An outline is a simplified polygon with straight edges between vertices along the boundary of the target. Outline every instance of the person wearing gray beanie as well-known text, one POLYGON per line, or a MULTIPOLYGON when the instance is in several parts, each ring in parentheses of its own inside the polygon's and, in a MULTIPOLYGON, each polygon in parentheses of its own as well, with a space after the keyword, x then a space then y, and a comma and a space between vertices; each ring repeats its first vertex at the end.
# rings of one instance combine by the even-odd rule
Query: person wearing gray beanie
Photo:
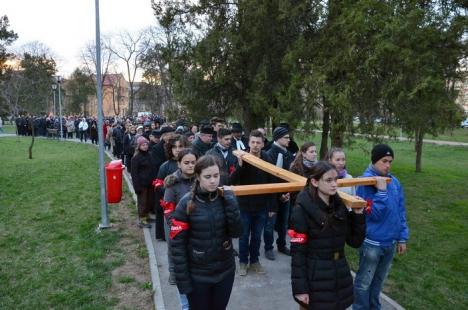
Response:
POLYGON ((273 141, 276 141, 280 139, 286 135, 289 134, 289 130, 287 128, 281 127, 276 127, 273 132, 273 141))

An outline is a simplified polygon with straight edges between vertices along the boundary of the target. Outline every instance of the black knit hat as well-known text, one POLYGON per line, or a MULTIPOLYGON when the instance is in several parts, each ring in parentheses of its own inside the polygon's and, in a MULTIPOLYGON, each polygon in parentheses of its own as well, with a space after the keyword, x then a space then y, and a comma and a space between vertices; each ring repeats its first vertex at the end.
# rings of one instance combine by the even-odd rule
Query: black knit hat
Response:
POLYGON ((165 134, 163 133, 173 132, 176 130, 172 127, 168 126, 163 126, 165 127, 161 127, 160 130, 161 135, 165 134))
POLYGON ((375 145, 371 153, 371 158, 372 164, 374 164, 382 158, 386 156, 391 156, 392 158, 394 157, 394 153, 393 151, 388 145, 384 144, 377 144, 379 145, 375 145))
POLYGON ((276 141, 278 140, 289 133, 288 129, 287 129, 283 127, 276 127, 273 132, 273 140, 276 141))
POLYGON ((213 135, 215 133, 214 130, 211 125, 205 125, 201 127, 200 132, 200 133, 205 134, 209 134, 213 135))
POLYGON ((237 123, 232 123, 232 126, 231 131, 234 132, 242 132, 243 130, 242 125, 240 123, 236 122, 237 123))

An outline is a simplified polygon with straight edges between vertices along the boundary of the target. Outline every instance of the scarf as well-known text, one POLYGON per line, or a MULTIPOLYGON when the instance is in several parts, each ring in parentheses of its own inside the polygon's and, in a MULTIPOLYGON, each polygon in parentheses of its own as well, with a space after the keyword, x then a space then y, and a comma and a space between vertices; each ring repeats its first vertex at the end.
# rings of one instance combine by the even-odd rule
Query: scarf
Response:
POLYGON ((346 169, 342 169, 344 170, 338 172, 338 178, 341 179, 345 178, 347 174, 347 170, 346 169))
POLYGON ((315 161, 311 161, 305 158, 303 158, 303 165, 308 168, 310 168, 317 162, 315 161))

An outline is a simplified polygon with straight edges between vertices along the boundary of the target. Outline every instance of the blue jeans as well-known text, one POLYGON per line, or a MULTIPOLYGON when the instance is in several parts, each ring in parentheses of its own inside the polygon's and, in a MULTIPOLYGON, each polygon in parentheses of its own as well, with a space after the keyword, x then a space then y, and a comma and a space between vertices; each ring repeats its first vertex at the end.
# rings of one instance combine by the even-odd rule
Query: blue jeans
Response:
POLYGON ((379 299, 380 292, 382 291, 384 281, 388 275, 395 252, 396 246, 393 245, 386 247, 372 245, 364 242, 360 250, 360 254, 359 269, 356 275, 354 286, 354 299, 353 310, 368 309, 381 309, 381 305, 379 299))
POLYGON ((261 243, 261 233, 264 228, 267 217, 267 213, 266 208, 265 210, 254 212, 240 211, 240 214, 243 227, 243 233, 239 240, 239 259, 240 263, 249 263, 249 255, 250 257, 250 265, 259 261, 259 251, 261 243))
POLYGON ((265 224, 264 235, 265 251, 271 250, 273 249, 274 233, 275 229, 278 233, 278 237, 276 241, 278 248, 282 248, 286 246, 286 237, 288 226, 289 220, 290 206, 290 202, 289 201, 285 202, 279 202, 278 212, 272 217, 268 217, 266 225, 265 224))

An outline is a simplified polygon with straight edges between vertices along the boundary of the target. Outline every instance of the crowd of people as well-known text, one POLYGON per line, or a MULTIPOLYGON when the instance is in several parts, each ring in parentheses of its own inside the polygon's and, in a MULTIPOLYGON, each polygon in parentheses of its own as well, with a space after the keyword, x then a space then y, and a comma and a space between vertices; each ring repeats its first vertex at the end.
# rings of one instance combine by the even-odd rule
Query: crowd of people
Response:
POLYGON ((347 172, 345 150, 332 147, 324 160, 318 160, 316 145, 309 140, 299 148, 294 141, 288 124, 283 123, 273 130, 272 141, 268 141, 263 128, 254 129, 245 137, 240 123, 227 124, 221 118, 214 118, 210 121, 191 126, 182 120, 173 124, 146 122, 141 125, 118 122, 107 128, 114 140, 111 146, 115 156, 123 158, 131 175, 138 202, 139 225, 144 228, 155 226, 156 239, 167 242, 168 254, 169 283, 177 285, 182 309, 226 309, 233 285, 236 266, 234 257, 238 256, 240 277, 252 273, 264 274, 268 271, 261 265, 260 253, 263 238, 265 259, 276 260, 276 255, 291 256, 291 278, 293 297, 303 309, 345 309, 353 304, 353 309, 380 309, 379 296, 396 250, 400 254, 405 253, 408 236, 403 192, 398 180, 389 172, 394 156, 393 150, 386 144, 376 145, 372 150, 371 162, 363 175, 376 177, 377 185, 341 188, 346 193, 360 197, 367 202, 367 208, 347 209, 337 192, 337 179, 353 177, 347 172), (246 153, 307 178, 307 183, 300 193, 266 194, 236 197, 230 186, 275 183, 282 181, 243 160, 246 153), (360 250, 359 269, 354 282, 344 253, 345 243, 360 250), (238 252, 234 249, 233 240, 238 238, 238 252))
MULTIPOLYGON (((245 137, 241 123, 228 124, 222 119, 216 117, 195 125, 182 120, 170 124, 157 114, 138 118, 105 118, 103 128, 106 148, 123 161, 131 177, 136 194, 140 227, 149 228, 154 222, 156 239, 167 242, 168 256, 169 282, 178 287, 181 309, 226 309, 233 285, 236 266, 234 257, 238 257, 240 277, 252 273, 263 274, 267 272, 261 263, 260 252, 263 239, 265 259, 275 261, 277 253, 291 257, 291 280, 293 297, 301 309, 345 309, 352 305, 353 309, 381 309, 379 296, 388 273, 395 253, 405 254, 408 237, 403 190, 397 178, 390 173, 395 153, 387 144, 377 144, 371 151, 371 162, 362 175, 376 177, 377 185, 339 188, 344 192, 365 200, 368 207, 361 209, 347 209, 337 192, 337 179, 352 178, 346 169, 346 158, 344 149, 332 147, 323 160, 318 160, 316 144, 309 140, 298 147, 287 123, 282 123, 272 131, 272 141, 267 140, 265 128, 254 129, 245 137), (235 197, 230 186, 275 183, 283 181, 242 160, 246 153, 307 178, 307 184, 300 192, 265 194, 235 197), (354 282, 344 253, 345 244, 359 249, 359 267, 354 282), (232 239, 238 239, 238 253, 234 248, 232 239)), ((65 116, 61 121, 63 138, 74 138, 84 142, 98 143, 98 127, 96 119, 82 116, 65 116)), ((19 116, 14 119, 19 135, 47 136, 51 128, 60 134, 60 118, 52 116, 19 116)))

